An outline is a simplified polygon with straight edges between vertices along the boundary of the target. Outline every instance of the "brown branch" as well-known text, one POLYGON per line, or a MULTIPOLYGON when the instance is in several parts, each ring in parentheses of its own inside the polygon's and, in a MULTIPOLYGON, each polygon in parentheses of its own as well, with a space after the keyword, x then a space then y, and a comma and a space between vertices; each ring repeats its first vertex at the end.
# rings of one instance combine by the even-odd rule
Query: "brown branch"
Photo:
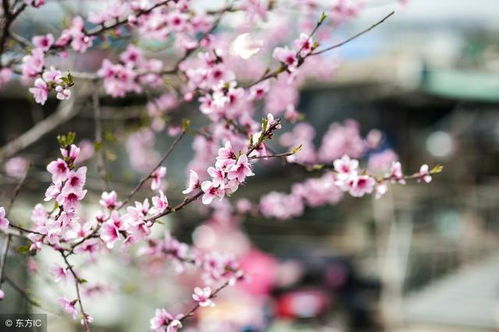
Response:
POLYGON ((82 109, 81 105, 78 105, 79 100, 78 96, 74 96, 68 100, 61 101, 55 113, 49 116, 45 119, 39 122, 30 129, 8 143, 0 149, 0 160, 8 158, 28 147, 59 126, 72 118, 82 109))
POLYGON ((4 19, 1 36, 0 37, 0 68, 2 68, 2 61, 3 54, 5 50, 6 44, 9 37, 10 28, 15 20, 27 6, 23 3, 19 9, 15 12, 11 12, 11 8, 9 8, 9 0, 2 0, 2 5, 4 13, 4 19))

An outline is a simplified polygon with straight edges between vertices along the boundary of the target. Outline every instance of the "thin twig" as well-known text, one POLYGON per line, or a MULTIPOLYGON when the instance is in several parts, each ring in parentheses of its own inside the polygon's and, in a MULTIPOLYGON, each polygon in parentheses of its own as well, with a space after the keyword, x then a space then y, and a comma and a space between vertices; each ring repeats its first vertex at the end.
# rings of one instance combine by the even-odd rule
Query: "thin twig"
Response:
POLYGON ((368 32, 375 28, 384 22, 393 15, 395 14, 395 11, 391 12, 376 23, 372 25, 368 28, 343 41, 321 50, 312 53, 308 56, 318 55, 337 48, 342 46, 350 42, 368 32))
POLYGON ((38 141, 41 138, 59 126, 72 118, 82 109, 81 105, 78 105, 80 98, 75 95, 68 100, 61 101, 55 113, 54 113, 36 124, 30 129, 14 139, 1 148, 0 149, 0 160, 8 158, 38 141))
POLYGON ((80 280, 79 278, 75 272, 72 266, 69 262, 66 255, 62 252, 64 251, 59 251, 67 267, 70 271, 74 279, 77 298, 82 316, 83 316, 82 321, 85 328, 86 332, 90 332, 90 328, 88 320, 89 315, 85 312, 80 293, 80 280))
POLYGON ((131 199, 140 189, 147 180, 151 178, 153 172, 159 168, 167 159, 173 151, 174 149, 186 133, 186 130, 183 130, 181 134, 179 134, 159 161, 146 176, 142 178, 136 186, 129 194, 125 200, 124 200, 119 208, 120 208, 126 205, 131 199))
POLYGON ((24 298, 27 302, 36 307, 37 307, 46 312, 57 315, 59 314, 51 310, 44 308, 39 302, 32 298, 30 296, 27 291, 23 289, 12 280, 9 276, 5 275, 5 282, 7 283, 24 298))

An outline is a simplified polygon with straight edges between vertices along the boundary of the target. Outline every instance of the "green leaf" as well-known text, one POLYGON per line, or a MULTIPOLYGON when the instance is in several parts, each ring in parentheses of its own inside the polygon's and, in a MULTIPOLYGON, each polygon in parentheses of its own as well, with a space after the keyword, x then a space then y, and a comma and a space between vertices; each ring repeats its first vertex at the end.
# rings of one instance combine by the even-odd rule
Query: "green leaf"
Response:
POLYGON ((30 252, 30 246, 28 245, 22 245, 24 246, 20 246, 16 248, 16 252, 20 254, 28 255, 30 252))

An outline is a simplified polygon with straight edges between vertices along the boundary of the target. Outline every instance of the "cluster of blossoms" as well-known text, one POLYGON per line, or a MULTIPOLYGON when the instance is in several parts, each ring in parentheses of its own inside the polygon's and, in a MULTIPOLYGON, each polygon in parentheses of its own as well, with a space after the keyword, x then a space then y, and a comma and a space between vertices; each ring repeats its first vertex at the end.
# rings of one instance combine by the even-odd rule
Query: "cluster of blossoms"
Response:
POLYGON ((306 34, 302 33, 298 39, 294 43, 294 49, 291 49, 286 46, 284 47, 279 47, 275 48, 272 55, 275 59, 279 61, 286 70, 290 72, 295 72, 303 58, 307 57, 318 45, 314 43, 311 37, 306 34))
MULTIPOLYGON (((215 167, 208 168, 208 173, 212 179, 201 182, 201 189, 204 193, 202 199, 203 204, 210 204, 214 198, 219 198, 220 200, 226 195, 230 195, 238 189, 239 185, 243 183, 247 176, 253 176, 252 168, 247 155, 242 153, 238 156, 233 152, 231 144, 227 142, 224 147, 219 149, 218 155, 216 160, 215 167)), ((189 183, 189 188, 196 186, 196 183, 189 183)))
POLYGON ((102 66, 97 73, 103 79, 105 91, 113 97, 124 97, 127 93, 131 92, 142 93, 142 85, 147 85, 153 87, 159 86, 162 81, 158 74, 162 71, 163 67, 162 61, 155 59, 145 59, 142 50, 130 44, 124 52, 120 54, 120 63, 114 64, 108 59, 104 59, 102 66))
POLYGON ((62 100, 69 99, 71 95, 69 88, 74 84, 70 75, 63 76, 61 72, 53 67, 47 70, 45 67, 45 56, 54 44, 54 38, 52 34, 45 35, 35 36, 32 39, 33 49, 30 55, 23 56, 22 76, 25 81, 30 81, 34 79, 34 86, 29 89, 37 103, 44 105, 51 90, 55 91, 57 99, 62 100))
POLYGON ((348 155, 344 155, 340 158, 333 161, 333 170, 327 172, 319 178, 313 179, 309 179, 304 182, 293 184, 291 193, 287 194, 278 192, 272 192, 263 196, 260 201, 258 207, 261 214, 266 217, 271 217, 279 219, 288 219, 302 215, 306 206, 312 207, 335 204, 342 198, 344 191, 355 197, 362 197, 368 194, 375 194, 376 199, 382 197, 388 190, 388 183, 406 184, 406 179, 413 178, 427 183, 431 182, 432 178, 430 169, 427 164, 422 165, 417 173, 407 176, 403 174, 400 162, 396 161, 392 161, 388 172, 381 177, 376 177, 367 173, 359 168, 359 160, 355 159, 351 159, 348 155))
MULTIPOLYGON (((193 289, 194 308, 185 314, 173 315, 165 309, 158 309, 149 324, 154 331, 174 332, 200 307, 214 306, 213 299, 221 289, 243 278, 240 264, 230 255, 204 251, 181 242, 168 233, 161 239, 153 238, 152 229, 158 219, 199 199, 214 209, 214 218, 229 220, 234 215, 229 200, 224 199, 232 194, 254 174, 253 160, 285 156, 287 161, 308 167, 322 162, 326 171, 323 175, 294 184, 289 194, 272 192, 261 198, 258 209, 263 216, 285 219, 301 215, 305 208, 337 203, 345 193, 358 197, 374 193, 379 196, 386 192, 387 183, 404 183, 407 178, 430 182, 432 171, 424 164, 416 175, 404 176, 395 155, 388 152, 370 160, 368 170, 375 169, 385 175, 379 178, 360 169, 358 160, 373 151, 379 142, 379 135, 373 134, 363 138, 355 122, 331 125, 318 148, 314 146, 315 131, 311 125, 300 123, 290 132, 281 136, 281 145, 291 147, 301 143, 302 152, 274 154, 264 143, 281 124, 274 116, 281 116, 293 123, 299 120, 299 89, 307 78, 329 79, 337 62, 316 55, 318 46, 331 37, 330 31, 318 32, 317 28, 325 21, 322 14, 318 26, 314 19, 320 0, 292 1, 298 12, 305 12, 296 25, 300 31, 312 31, 310 35, 301 32, 298 39, 289 36, 290 20, 276 15, 270 27, 240 34, 241 30, 212 34, 224 13, 243 11, 249 24, 265 21, 272 6, 288 10, 274 1, 242 0, 219 10, 197 12, 188 0, 116 0, 89 14, 87 23, 80 15, 67 21, 72 23, 56 38, 51 34, 35 36, 19 49, 24 57, 11 62, 20 65, 23 80, 34 85, 29 89, 37 103, 44 104, 52 90, 59 100, 70 99, 73 77, 50 66, 49 57, 65 58, 71 50, 80 60, 88 50, 99 48, 99 39, 106 40, 107 31, 123 40, 135 34, 158 41, 167 46, 172 43, 177 60, 170 68, 160 59, 149 59, 143 50, 129 42, 125 51, 115 55, 119 60, 104 59, 97 73, 73 73, 77 79, 90 79, 100 82, 110 97, 122 97, 134 93, 144 93, 150 98, 146 108, 151 127, 142 127, 128 137, 127 142, 132 168, 147 174, 153 196, 140 201, 131 201, 135 191, 120 202, 116 191, 101 192, 98 213, 89 219, 83 217, 80 206, 87 193, 85 187, 87 168, 79 165, 94 152, 90 142, 84 150, 71 143, 62 145, 60 158, 50 163, 47 168, 51 175, 51 183, 45 194, 45 201, 55 203, 51 210, 38 203, 32 211, 32 229, 17 228, 30 239, 33 254, 48 246, 62 255, 65 265, 53 265, 50 270, 55 281, 70 281, 75 284, 77 299, 61 297, 58 304, 75 319, 80 314, 87 329, 92 318, 84 312, 79 286, 85 296, 103 291, 100 285, 86 286, 67 258, 75 254, 85 254, 91 259, 122 244, 122 250, 138 244, 142 264, 152 265, 164 261, 173 262, 177 272, 183 272, 188 264, 198 269, 202 279, 193 289), (168 170, 159 164, 161 157, 154 149, 156 133, 163 132, 167 123, 170 136, 178 134, 185 129, 169 119, 169 112, 181 104, 182 100, 188 102, 198 99, 200 112, 211 121, 196 133, 193 144, 195 154, 188 166, 189 178, 183 202, 170 207, 164 180, 168 170), (265 45, 279 63, 275 69, 267 68, 268 59, 254 57, 265 45), (264 113, 270 113, 261 124, 254 119, 261 104, 264 113), (390 161, 391 169, 387 172, 382 166, 390 161), (170 74, 174 79, 163 79, 170 74), (280 47, 291 43, 293 47, 280 47)), ((360 6, 349 0, 338 0, 328 6, 327 12, 334 18, 330 28, 357 15, 360 6)), ((13 77, 11 64, 0 64, 0 87, 13 77)), ((13 159, 5 165, 8 175, 19 177, 22 161, 13 159)), ((247 200, 240 200, 237 205, 238 212, 250 213, 254 206, 247 200)), ((8 229, 10 223, 4 208, 0 208, 0 230, 8 229)), ((23 0, 26 5, 40 8, 46 0, 23 0)), ((14 14, 19 2, 5 2, 14 14)))
POLYGON ((135 202, 134 206, 128 206, 125 214, 120 214, 118 210, 121 206, 121 202, 117 201, 117 196, 115 192, 104 192, 101 200, 100 205, 107 210, 96 218, 100 224, 100 237, 107 247, 111 249, 119 239, 123 239, 125 245, 131 245, 148 236, 154 223, 153 217, 166 211, 169 207, 167 198, 163 191, 159 190, 157 195, 151 197, 152 205, 147 198, 142 202, 135 202))
POLYGON ((269 113, 263 122, 261 131, 252 134, 249 145, 244 146, 236 153, 230 142, 226 142, 224 146, 218 149, 215 165, 208 167, 207 172, 211 179, 200 182, 199 177, 196 171, 190 170, 189 182, 187 188, 183 193, 188 194, 199 188, 203 194, 202 199, 202 203, 209 205, 215 197, 221 200, 226 196, 229 196, 237 190, 240 184, 244 183, 246 177, 254 175, 250 161, 250 158, 262 156, 266 155, 266 150, 264 142, 267 136, 271 136, 274 130, 280 128, 280 121, 275 119, 269 113))
POLYGON ((32 213, 33 229, 36 233, 30 233, 29 237, 32 241, 31 250, 40 250, 43 243, 47 243, 58 248, 63 243, 82 237, 89 231, 91 224, 82 220, 78 213, 80 202, 85 196, 87 192, 84 188, 86 177, 87 168, 84 166, 77 168, 75 166, 75 161, 79 154, 80 149, 74 144, 61 148, 61 153, 62 157, 49 163, 47 167, 48 172, 52 175, 52 182, 46 191, 45 196, 45 201, 50 201, 54 200, 57 208, 49 212, 44 206, 40 204, 36 205, 32 213))

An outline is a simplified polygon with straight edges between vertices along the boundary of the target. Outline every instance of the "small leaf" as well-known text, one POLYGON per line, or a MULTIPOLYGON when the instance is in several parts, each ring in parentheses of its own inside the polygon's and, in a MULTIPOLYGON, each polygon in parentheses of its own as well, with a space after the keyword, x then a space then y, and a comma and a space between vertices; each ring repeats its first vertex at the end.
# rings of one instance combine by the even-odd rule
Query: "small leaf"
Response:
POLYGON ((327 17, 328 17, 326 13, 324 12, 322 12, 319 20, 318 24, 322 24, 327 17))
POLYGON ((30 253, 30 246, 28 245, 22 245, 24 246, 20 246, 16 248, 16 252, 18 252, 20 254, 26 254, 26 255, 30 253))
POLYGON ((185 131, 189 128, 190 124, 190 120, 188 119, 183 119, 182 122, 182 130, 185 131))
POLYGON ((441 172, 442 172, 443 168, 443 166, 441 165, 437 165, 433 167, 430 172, 432 174, 437 174, 441 172))
POLYGON ((300 144, 300 145, 292 149, 291 152, 293 154, 295 154, 299 152, 303 149, 303 145, 300 144))

